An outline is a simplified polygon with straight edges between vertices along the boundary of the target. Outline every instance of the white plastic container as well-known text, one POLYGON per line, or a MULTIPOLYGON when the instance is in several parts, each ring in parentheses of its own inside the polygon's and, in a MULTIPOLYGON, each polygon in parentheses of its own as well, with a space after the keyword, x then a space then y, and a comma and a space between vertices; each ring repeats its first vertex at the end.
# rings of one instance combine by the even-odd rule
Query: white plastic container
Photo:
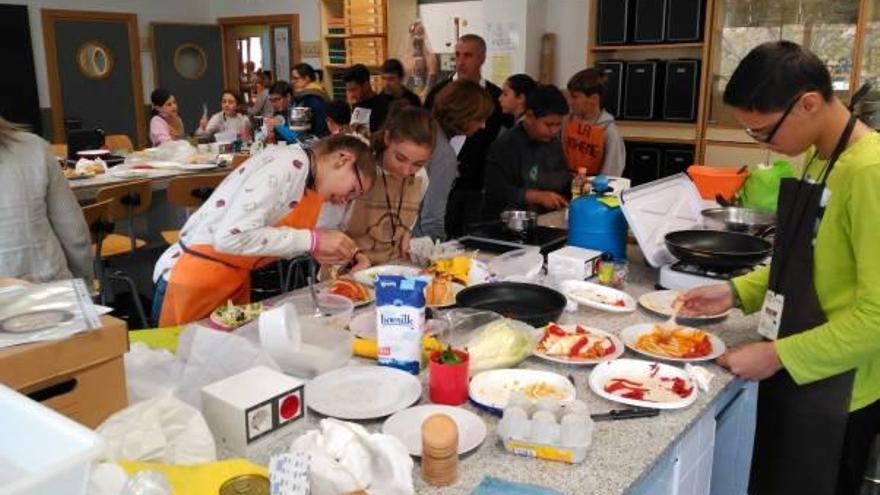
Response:
POLYGON ((0 495, 85 495, 92 461, 103 452, 105 446, 102 438, 95 432, 28 398, 0 384, 0 410, 3 414, 0 423, 0 495))

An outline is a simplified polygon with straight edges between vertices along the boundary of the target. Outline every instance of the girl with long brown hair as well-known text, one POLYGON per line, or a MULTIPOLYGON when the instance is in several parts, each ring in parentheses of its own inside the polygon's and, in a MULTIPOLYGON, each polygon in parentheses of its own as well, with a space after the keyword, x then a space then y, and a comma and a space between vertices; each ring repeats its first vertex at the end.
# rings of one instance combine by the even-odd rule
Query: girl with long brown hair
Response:
POLYGON ((377 160, 377 179, 374 187, 355 202, 348 224, 348 234, 355 240, 361 253, 355 269, 408 256, 412 229, 415 223, 429 183, 425 167, 434 149, 437 132, 437 125, 427 110, 407 105, 394 105, 383 127, 372 136, 372 147, 377 160))

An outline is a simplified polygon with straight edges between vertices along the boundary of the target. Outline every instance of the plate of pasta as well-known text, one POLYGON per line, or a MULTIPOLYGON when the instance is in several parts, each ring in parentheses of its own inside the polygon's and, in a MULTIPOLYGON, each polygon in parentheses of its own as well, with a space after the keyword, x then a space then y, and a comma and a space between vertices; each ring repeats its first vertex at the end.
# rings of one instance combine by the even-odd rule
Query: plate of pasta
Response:
POLYGON ((627 347, 636 352, 653 358, 670 361, 689 362, 696 362, 712 360, 722 355, 726 350, 726 346, 722 340, 713 334, 696 328, 677 326, 666 328, 663 324, 647 323, 629 327, 623 330, 620 335, 621 339, 627 347))

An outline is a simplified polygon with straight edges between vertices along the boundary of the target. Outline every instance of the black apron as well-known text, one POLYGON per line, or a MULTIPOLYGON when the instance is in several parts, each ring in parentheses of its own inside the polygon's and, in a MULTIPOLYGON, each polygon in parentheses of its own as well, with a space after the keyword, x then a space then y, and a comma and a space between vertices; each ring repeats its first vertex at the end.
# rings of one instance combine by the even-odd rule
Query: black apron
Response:
MULTIPOLYGON (((846 427, 855 371, 850 371, 806 385, 796 385, 787 370, 783 369, 759 384, 756 432, 749 490, 751 495, 808 494, 813 495, 834 494, 846 427)), ((769 280, 769 289, 785 297, 778 337, 782 338, 814 328, 827 322, 813 283, 813 245, 817 224, 822 212, 821 202, 828 176, 849 140, 857 118, 852 116, 817 182, 793 179, 782 180, 778 202, 776 239, 769 280)))

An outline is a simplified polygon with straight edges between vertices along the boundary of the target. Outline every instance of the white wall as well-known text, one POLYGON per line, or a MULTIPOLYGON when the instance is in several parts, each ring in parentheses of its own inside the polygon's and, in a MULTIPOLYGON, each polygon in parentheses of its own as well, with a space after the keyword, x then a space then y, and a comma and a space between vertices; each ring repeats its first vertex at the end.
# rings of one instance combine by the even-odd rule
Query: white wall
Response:
POLYGON ((545 27, 545 32, 556 33, 556 61, 555 76, 557 85, 563 87, 574 73, 586 67, 587 49, 587 37, 593 35, 589 28, 587 16, 589 0, 547 0, 545 27))
MULTIPOLYGON (((182 22, 205 23, 214 21, 210 15, 210 0, 27 0, 5 0, 5 3, 28 5, 33 48, 40 106, 45 108, 50 106, 49 90, 45 49, 43 39, 41 9, 94 10, 137 14, 139 35, 142 44, 149 34, 149 23, 154 22, 182 22)), ((152 58, 152 53, 141 51, 141 62, 144 98, 145 102, 149 101, 149 96, 154 88, 152 58)))
MULTIPOLYGON (((563 87, 570 76, 585 67, 588 29, 587 12, 588 0, 478 0, 474 1, 434 3, 419 5, 419 16, 425 25, 434 51, 438 53, 451 53, 455 50, 452 41, 452 18, 457 16, 468 20, 468 25, 461 33, 473 32, 487 38, 486 22, 511 22, 517 24, 519 39, 517 49, 512 52, 511 73, 525 72, 537 78, 540 70, 541 38, 544 33, 556 33, 556 58, 555 83, 563 87)), ((484 77, 492 79, 491 47, 488 59, 483 71, 484 77)), ((503 81, 492 81, 499 84, 503 81)))
MULTIPOLYGON (((321 36, 320 29, 320 11, 319 0, 207 0, 210 4, 210 16, 212 20, 217 18, 256 15, 290 14, 295 13, 300 15, 300 42, 319 41, 321 36)), ((322 66, 320 58, 303 58, 302 61, 308 63, 317 68, 322 66)))

